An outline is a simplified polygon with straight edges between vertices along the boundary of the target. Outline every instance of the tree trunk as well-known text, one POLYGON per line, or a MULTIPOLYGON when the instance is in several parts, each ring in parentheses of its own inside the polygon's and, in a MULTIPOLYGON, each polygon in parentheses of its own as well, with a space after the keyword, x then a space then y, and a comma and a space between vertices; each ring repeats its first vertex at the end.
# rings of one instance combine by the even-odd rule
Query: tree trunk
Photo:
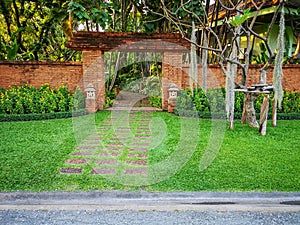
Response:
POLYGON ((114 72, 114 76, 109 88, 109 90, 110 92, 113 88, 116 80, 119 67, 120 61, 120 54, 122 53, 118 52, 117 55, 117 59, 114 72))
POLYGON ((277 126, 277 101, 274 97, 273 101, 272 112, 272 126, 275 127, 277 126))
POLYGON ((261 105, 260 120, 260 124, 259 131, 262 135, 266 135, 267 125, 267 121, 269 106, 269 94, 266 94, 264 97, 262 107, 261 105))
POLYGON ((250 127, 259 127, 259 125, 256 119, 256 115, 254 106, 254 102, 258 95, 257 93, 247 93, 246 91, 245 96, 245 100, 244 104, 245 114, 246 120, 247 120, 250 127))
POLYGON ((246 93, 244 93, 244 99, 243 110, 242 114, 241 123, 244 124, 247 122, 246 111, 246 93))

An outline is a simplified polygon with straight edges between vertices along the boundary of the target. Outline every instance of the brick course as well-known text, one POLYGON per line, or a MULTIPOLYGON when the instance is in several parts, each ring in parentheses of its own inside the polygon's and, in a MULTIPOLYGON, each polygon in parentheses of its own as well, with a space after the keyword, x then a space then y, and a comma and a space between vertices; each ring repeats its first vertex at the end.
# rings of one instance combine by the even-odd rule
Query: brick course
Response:
MULTIPOLYGON (((283 65, 283 79, 282 81, 283 89, 291 91, 300 91, 300 65, 292 64, 283 65)), ((209 65, 207 87, 225 87, 225 78, 222 71, 218 65, 209 65)), ((247 78, 247 86, 254 84, 259 84, 260 74, 260 70, 263 65, 249 65, 249 74, 247 78)), ((182 67, 184 74, 184 78, 181 87, 184 88, 188 87, 189 82, 188 77, 189 77, 188 73, 189 69, 188 65, 183 65, 182 67)), ((273 73, 273 67, 271 67, 267 74, 267 83, 272 83, 273 73)), ((201 65, 198 66, 199 74, 199 80, 200 86, 202 81, 202 69, 201 65)), ((237 74, 237 80, 241 80, 241 76, 237 74)))
MULTIPOLYGON (((39 87, 43 84, 48 83, 52 88, 66 84, 72 91, 77 85, 83 90, 88 83, 93 83, 98 91, 97 98, 98 103, 95 107, 102 110, 105 98, 103 62, 103 52, 99 51, 83 51, 84 63, 39 62, 25 61, 0 61, 0 88, 8 88, 13 85, 20 85, 27 84, 39 87)), ((167 110, 168 89, 170 83, 175 83, 179 88, 186 89, 189 85, 188 65, 182 65, 180 55, 173 52, 165 52, 163 66, 163 108, 167 110)), ((283 68, 284 75, 283 80, 283 88, 292 91, 300 91, 300 65, 284 65, 283 68)), ((216 65, 209 65, 207 87, 220 87, 225 85, 225 78, 220 68, 216 65)), ((259 83, 260 65, 251 65, 249 69, 249 75, 247 79, 247 85, 259 83)), ((273 70, 271 67, 267 75, 267 82, 272 83, 273 70)), ((201 83, 201 66, 199 66, 199 83, 201 83)))
POLYGON ((73 63, 47 62, 25 61, 0 61, 0 88, 8 88, 14 85, 20 85, 27 84, 39 87, 43 84, 47 83, 52 87, 56 87, 65 84, 72 90, 77 86, 78 86, 82 78, 82 63, 73 63))

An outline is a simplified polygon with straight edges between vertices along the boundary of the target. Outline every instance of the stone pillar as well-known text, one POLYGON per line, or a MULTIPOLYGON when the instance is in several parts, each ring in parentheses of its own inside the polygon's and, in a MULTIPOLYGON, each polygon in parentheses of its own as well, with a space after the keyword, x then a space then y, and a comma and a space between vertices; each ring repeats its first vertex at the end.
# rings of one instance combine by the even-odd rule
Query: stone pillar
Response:
POLYGON ((168 90, 170 86, 170 84, 174 83, 176 85, 181 88, 181 83, 182 79, 181 78, 183 74, 182 65, 182 53, 180 52, 164 52, 163 56, 162 69, 162 109, 164 110, 168 110, 168 99, 169 95, 168 90))
POLYGON ((105 85, 104 62, 104 56, 103 51, 97 50, 91 50, 85 51, 86 50, 82 51, 83 69, 83 86, 85 90, 87 87, 92 85, 95 89, 95 100, 90 99, 86 99, 86 103, 88 104, 87 110, 91 113, 95 112, 99 110, 103 110, 105 102, 105 85), (91 102, 94 101, 94 103, 91 102))
POLYGON ((178 95, 179 89, 175 84, 170 84, 168 91, 168 96, 169 94, 168 101, 168 112, 170 113, 174 112, 174 110, 176 107, 176 100, 178 95))
POLYGON ((93 113, 97 111, 96 102, 96 90, 93 84, 91 83, 89 84, 88 84, 84 91, 85 93, 85 103, 86 109, 89 113, 93 113))

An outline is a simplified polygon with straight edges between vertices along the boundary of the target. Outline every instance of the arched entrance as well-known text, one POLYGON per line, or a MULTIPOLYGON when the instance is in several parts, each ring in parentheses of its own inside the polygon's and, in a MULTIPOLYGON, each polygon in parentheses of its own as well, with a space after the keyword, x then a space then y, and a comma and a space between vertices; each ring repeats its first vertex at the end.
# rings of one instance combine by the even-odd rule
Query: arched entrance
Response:
POLYGON ((190 43, 183 39, 180 34, 155 34, 149 35, 141 33, 108 32, 77 32, 74 36, 68 43, 67 45, 70 49, 82 51, 83 69, 83 78, 81 86, 85 91, 87 87, 95 91, 94 95, 87 97, 86 105, 88 112, 95 112, 99 110, 102 110, 105 103, 105 82, 104 59, 104 51, 129 52, 159 52, 163 54, 162 61, 162 109, 167 111, 168 105, 168 88, 172 82, 182 89, 184 80, 183 78, 184 74, 182 67, 182 60, 183 54, 189 51, 190 43))

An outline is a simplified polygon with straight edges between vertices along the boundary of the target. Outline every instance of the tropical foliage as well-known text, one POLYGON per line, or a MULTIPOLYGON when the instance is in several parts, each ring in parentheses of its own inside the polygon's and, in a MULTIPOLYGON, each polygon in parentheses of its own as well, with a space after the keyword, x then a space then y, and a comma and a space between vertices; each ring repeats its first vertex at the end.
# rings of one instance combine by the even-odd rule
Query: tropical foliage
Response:
POLYGON ((63 45, 67 40, 67 39, 63 31, 64 21, 68 18, 66 1, 60 1, 40 0, 36 1, 16 0, 8 0, 6 1, 0 1, 0 24, 1 28, 0 35, 0 59, 8 59, 12 60, 16 59, 23 60, 75 60, 79 57, 73 53, 63 45))
POLYGON ((25 84, 26 85, 20 86, 14 86, 9 89, 1 89, 0 94, 0 114, 23 114, 63 112, 67 112, 84 108, 84 99, 83 95, 79 89, 76 89, 75 93, 73 93, 69 90, 67 86, 61 86, 53 89, 47 84, 43 85, 39 88, 25 84))
MULTIPOLYGON (((198 112, 205 112, 224 113, 225 109, 225 88, 215 89, 208 89, 206 94, 201 88, 194 89, 193 95, 190 89, 183 90, 179 93, 176 104, 177 104, 177 113, 183 115, 194 115, 198 112)), ((285 90, 283 96, 282 107, 277 111, 280 113, 300 113, 300 92, 293 92, 285 90)), ((244 94, 241 92, 235 92, 235 107, 234 111, 239 114, 241 114, 243 110, 244 100, 244 94)), ((254 103, 254 107, 257 114, 260 112, 263 99, 263 94, 259 95, 254 103)), ((273 94, 271 94, 270 99, 273 99, 273 94)), ((272 107, 272 100, 270 103, 270 107, 272 107)))
POLYGON ((69 61, 80 60, 80 53, 72 51, 65 47, 65 44, 72 35, 73 30, 87 30, 132 31, 141 31, 143 25, 141 22, 141 16, 142 7, 138 1, 134 0, 129 1, 121 0, 104 1, 92 0, 57 0, 53 1, 47 0, 39 0, 35 1, 27 0, 0 0, 0 60, 40 60, 69 61))

